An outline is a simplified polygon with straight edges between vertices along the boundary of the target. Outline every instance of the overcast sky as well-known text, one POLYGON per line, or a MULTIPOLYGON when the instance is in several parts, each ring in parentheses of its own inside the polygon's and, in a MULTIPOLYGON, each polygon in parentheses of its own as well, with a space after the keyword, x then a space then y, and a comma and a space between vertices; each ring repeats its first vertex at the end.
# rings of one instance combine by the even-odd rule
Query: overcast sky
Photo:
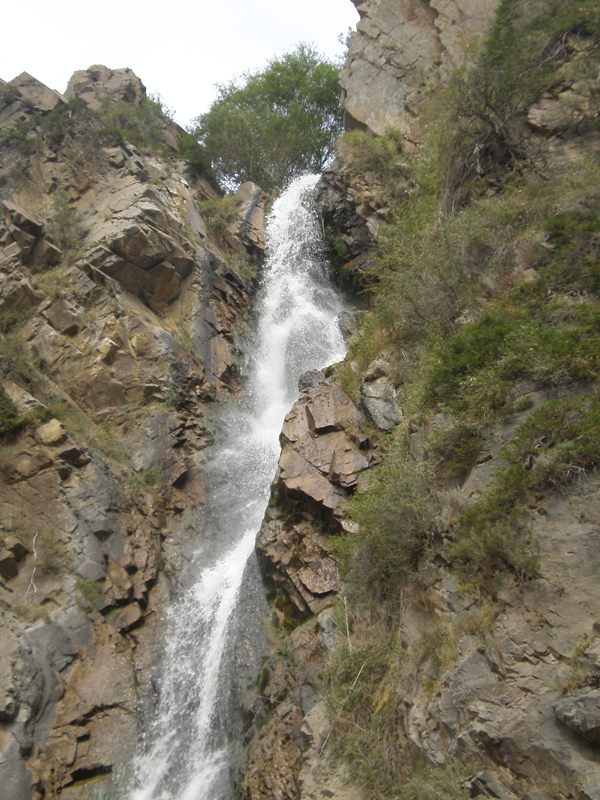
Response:
POLYGON ((99 63, 112 68, 129 66, 142 80, 150 93, 159 93, 166 105, 174 110, 177 121, 184 124, 208 109, 215 95, 214 85, 247 71, 262 68, 272 56, 280 55, 302 41, 315 44, 319 51, 330 57, 338 56, 344 51, 337 38, 355 26, 359 16, 350 0, 191 0, 48 0, 0 0, 3 35, 0 50, 0 79, 9 80, 25 70, 50 87, 63 92, 73 71, 99 63))

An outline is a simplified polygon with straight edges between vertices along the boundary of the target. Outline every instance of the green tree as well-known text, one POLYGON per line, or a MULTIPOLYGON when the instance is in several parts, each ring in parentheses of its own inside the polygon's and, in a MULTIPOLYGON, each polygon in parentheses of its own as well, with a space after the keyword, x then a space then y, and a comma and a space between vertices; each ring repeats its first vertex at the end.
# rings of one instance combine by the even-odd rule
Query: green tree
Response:
POLYGON ((267 190, 284 187, 293 178, 305 171, 320 171, 330 157, 335 140, 341 129, 341 114, 339 106, 338 66, 322 58, 312 46, 301 44, 294 50, 270 61, 264 70, 243 76, 241 80, 220 85, 218 97, 208 112, 197 119, 194 133, 207 149, 218 181, 225 188, 232 188, 247 180, 252 180, 267 190))

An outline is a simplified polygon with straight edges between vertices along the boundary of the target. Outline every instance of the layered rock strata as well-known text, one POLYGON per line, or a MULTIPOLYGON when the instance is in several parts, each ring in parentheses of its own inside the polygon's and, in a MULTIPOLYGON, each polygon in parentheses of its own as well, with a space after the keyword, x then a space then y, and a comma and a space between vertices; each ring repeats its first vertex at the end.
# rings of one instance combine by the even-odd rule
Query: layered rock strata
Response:
POLYGON ((208 419, 213 402, 237 389, 239 350, 261 255, 265 195, 253 184, 242 187, 226 241, 214 235, 202 214, 201 201, 219 201, 212 183, 204 177, 191 177, 177 154, 178 127, 161 116, 161 147, 115 139, 95 114, 108 103, 123 103, 134 118, 146 89, 131 71, 95 67, 74 76, 64 98, 25 74, 0 87, 0 401, 17 419, 2 432, 0 471, 0 782, 12 800, 46 797, 84 798, 90 790, 111 793, 111 776, 126 765, 138 736, 139 713, 152 703, 152 673, 162 614, 174 574, 185 564, 185 549, 199 530, 204 493, 202 453, 211 440, 208 419))

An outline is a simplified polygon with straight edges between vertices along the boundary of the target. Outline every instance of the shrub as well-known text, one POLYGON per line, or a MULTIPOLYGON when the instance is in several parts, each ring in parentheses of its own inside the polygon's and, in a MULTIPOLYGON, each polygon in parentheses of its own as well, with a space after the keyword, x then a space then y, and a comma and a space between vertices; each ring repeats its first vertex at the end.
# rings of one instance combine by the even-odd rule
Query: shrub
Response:
POLYGON ((436 431, 429 442, 429 450, 438 465, 438 469, 444 477, 461 480, 465 478, 475 464, 481 447, 482 439, 480 434, 476 428, 463 422, 456 422, 448 426, 436 431))
POLYGON ((458 533, 450 551, 467 569, 470 574, 476 571, 484 579, 499 570, 508 568, 521 578, 535 575, 537 567, 537 546, 522 521, 524 500, 532 493, 543 492, 559 484, 564 484, 596 467, 600 461, 600 402, 591 398, 581 397, 549 401, 531 413, 519 427, 502 454, 508 464, 495 476, 494 481, 480 500, 460 515, 458 533))
POLYGON ((356 404, 360 403, 360 389, 361 375, 369 365, 382 351, 390 341, 390 336, 379 316, 375 313, 365 316, 357 335, 351 343, 344 363, 337 369, 337 380, 344 391, 356 404))
POLYGON ((396 635, 371 626, 364 640, 351 647, 342 645, 328 663, 324 675, 329 712, 333 727, 332 752, 334 758, 343 759, 348 765, 352 778, 359 783, 367 798, 393 797, 401 800, 459 800, 469 795, 461 786, 472 771, 468 760, 450 761, 440 768, 430 764, 408 744, 404 730, 404 698, 407 687, 407 655, 396 635))
POLYGON ((143 148, 148 148, 171 154, 164 142, 165 110, 159 99, 143 98, 138 102, 130 102, 123 100, 105 102, 97 113, 106 135, 116 144, 123 144, 127 142, 143 148))
POLYGON ((63 187, 59 187, 53 194, 51 203, 50 216, 46 226, 53 241, 60 247, 64 254, 73 254, 78 250, 82 236, 82 231, 77 212, 71 205, 67 191, 63 187))
POLYGON ((43 528, 36 536, 34 545, 35 551, 35 566, 41 573, 56 574, 63 572, 68 568, 65 557, 65 547, 63 542, 54 528, 43 528))
POLYGON ((75 587, 81 599, 81 604, 85 609, 96 610, 97 602, 100 595, 100 586, 98 582, 78 577, 76 577, 75 587))
POLYGON ((146 490, 151 488, 157 484, 160 480, 160 472, 151 466, 134 472, 130 472, 127 478, 127 485, 131 488, 144 489, 146 490))
POLYGON ((54 150, 61 145, 67 133, 72 133, 76 127, 81 131, 84 126, 88 130, 95 127, 96 117, 82 98, 76 98, 66 103, 59 103, 48 113, 35 118, 39 124, 40 138, 54 150))
POLYGON ((0 392, 0 436, 15 430, 21 426, 22 420, 14 403, 1 389, 0 392))
POLYGON ((344 535, 337 542, 338 551, 344 565, 349 592, 367 602, 397 604, 408 576, 415 572, 433 529, 433 524, 438 504, 429 487, 428 476, 423 466, 412 461, 401 445, 395 443, 382 466, 374 470, 367 491, 354 497, 350 506, 351 515, 359 524, 360 532, 353 536, 344 535))
POLYGON ((62 401, 48 404, 51 415, 63 422, 69 434, 75 442, 92 449, 97 449, 106 456, 120 463, 128 463, 128 457, 119 438, 115 433, 114 427, 107 422, 96 422, 76 406, 62 401))
POLYGON ((199 202, 198 207, 200 212, 205 219, 210 229, 219 237, 223 236, 228 226, 238 218, 239 210, 239 198, 233 194, 229 194, 216 198, 210 198, 199 202))
POLYGON ((181 132, 178 136, 177 142, 179 156, 187 162, 188 171, 191 178, 195 178, 204 176, 212 179, 212 173, 210 157, 205 147, 199 143, 196 137, 192 134, 188 132, 181 132))
POLYGON ((36 141, 35 137, 32 133, 32 127, 29 121, 20 120, 4 127, 0 128, 0 148, 7 147, 15 147, 22 156, 30 155, 35 151, 36 145, 36 141))
POLYGON ((527 142, 525 125, 528 109, 555 81, 557 68, 574 55, 568 44, 568 35, 572 33, 589 36, 597 53, 600 30, 600 15, 596 2, 574 0, 551 0, 529 10, 522 11, 514 0, 501 1, 481 59, 457 75, 451 93, 451 124, 454 132, 446 165, 446 178, 450 199, 461 185, 474 178, 485 176, 486 180, 500 179, 526 161, 532 167, 535 156, 527 142))

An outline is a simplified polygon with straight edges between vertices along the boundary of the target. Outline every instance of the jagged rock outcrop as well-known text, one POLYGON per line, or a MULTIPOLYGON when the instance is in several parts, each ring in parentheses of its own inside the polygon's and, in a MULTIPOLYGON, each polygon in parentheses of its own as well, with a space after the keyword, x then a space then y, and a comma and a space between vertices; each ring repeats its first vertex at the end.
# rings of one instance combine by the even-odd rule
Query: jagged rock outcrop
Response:
POLYGON ((82 98, 91 109, 98 110, 103 104, 120 100, 135 104, 141 102, 146 96, 146 89, 142 82, 130 68, 112 70, 102 65, 94 65, 87 69, 76 71, 69 80, 64 96, 65 100, 69 101, 78 98, 82 98))
POLYGON ((126 765, 135 744, 141 709, 152 704, 151 666, 171 576, 183 563, 185 546, 201 524, 203 493, 203 450, 212 439, 205 418, 213 401, 237 389, 238 338, 248 326, 244 316, 256 286, 256 270, 262 254, 265 195, 254 185, 242 188, 226 242, 207 226, 198 203, 218 197, 209 178, 188 176, 186 164, 176 159, 178 126, 157 115, 163 149, 113 136, 96 112, 107 103, 122 102, 134 109, 146 102, 143 84, 131 71, 95 67, 75 75, 64 98, 25 74, 0 87, 0 400, 10 413, 2 419, 0 477, 0 782, 13 800, 47 797, 83 798, 91 781, 107 792, 113 770, 126 765))
POLYGON ((487 31, 498 5, 498 0, 354 0, 361 18, 349 41, 348 57, 340 78, 346 129, 366 128, 379 135, 390 129, 400 130, 408 139, 414 138, 413 127, 417 124, 426 91, 447 79, 452 72, 463 63, 468 47, 481 40, 487 31))
POLYGON ((335 383, 323 382, 305 389, 285 420, 281 436, 282 449, 271 502, 257 540, 257 551, 267 577, 277 587, 282 589, 297 614, 317 613, 332 602, 340 588, 339 568, 328 541, 329 532, 350 526, 345 509, 345 500, 357 489, 362 473, 379 460, 373 444, 361 428, 364 418, 360 411, 335 383))

